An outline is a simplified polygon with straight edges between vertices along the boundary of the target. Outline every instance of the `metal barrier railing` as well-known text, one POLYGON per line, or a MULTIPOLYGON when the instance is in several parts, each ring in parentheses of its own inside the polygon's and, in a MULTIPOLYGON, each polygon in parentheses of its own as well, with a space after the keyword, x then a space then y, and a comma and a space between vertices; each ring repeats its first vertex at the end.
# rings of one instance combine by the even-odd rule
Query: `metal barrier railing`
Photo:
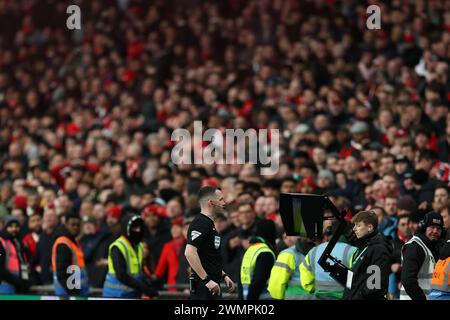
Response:
MULTIPOLYGON (((178 284, 176 285, 164 285, 162 290, 158 291, 159 296, 155 299, 163 300, 178 299, 183 300, 188 299, 189 295, 188 288, 189 290, 189 284, 178 284), (172 289, 174 288, 179 291, 168 291, 168 289, 172 289)), ((30 295, 33 296, 34 295, 39 296, 50 297, 54 295, 54 285, 42 285, 38 286, 32 286, 30 289, 30 295)), ((225 285, 221 285, 222 293, 222 298, 229 300, 236 300, 238 297, 236 293, 229 294, 225 285)), ((102 288, 90 288, 90 297, 95 298, 100 298, 102 295, 102 288)), ((9 297, 15 297, 13 295, 9 297)), ((21 295, 17 295, 18 298, 21 295)), ((0 295, 0 301, 2 298, 0 295)))

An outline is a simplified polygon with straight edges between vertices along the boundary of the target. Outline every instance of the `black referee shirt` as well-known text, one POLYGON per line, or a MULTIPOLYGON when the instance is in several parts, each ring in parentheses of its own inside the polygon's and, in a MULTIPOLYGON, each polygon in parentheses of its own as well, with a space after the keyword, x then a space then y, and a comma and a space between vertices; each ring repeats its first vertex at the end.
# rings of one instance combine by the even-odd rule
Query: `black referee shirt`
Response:
MULTIPOLYGON (((215 282, 219 283, 221 279, 223 267, 220 246, 221 248, 221 239, 215 228, 214 223, 209 217, 203 214, 199 214, 190 224, 187 237, 187 243, 196 247, 198 251, 199 258, 204 269, 210 278, 215 282)), ((199 278, 192 269, 194 273, 194 277, 199 278)))

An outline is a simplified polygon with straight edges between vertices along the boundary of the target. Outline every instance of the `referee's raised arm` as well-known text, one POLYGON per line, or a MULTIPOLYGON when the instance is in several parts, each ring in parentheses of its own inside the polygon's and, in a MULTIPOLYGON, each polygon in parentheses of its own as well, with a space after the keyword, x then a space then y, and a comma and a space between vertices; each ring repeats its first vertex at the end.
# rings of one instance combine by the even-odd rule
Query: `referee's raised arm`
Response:
POLYGON ((193 272, 190 278, 190 289, 191 299, 205 299, 207 300, 216 299, 221 296, 220 286, 220 282, 223 278, 230 292, 234 290, 235 286, 234 282, 223 272, 223 265, 220 251, 221 239, 214 225, 214 220, 217 214, 224 211, 226 204, 221 190, 215 187, 207 186, 200 189, 198 195, 201 212, 192 222, 189 227, 185 252, 186 258, 193 272))

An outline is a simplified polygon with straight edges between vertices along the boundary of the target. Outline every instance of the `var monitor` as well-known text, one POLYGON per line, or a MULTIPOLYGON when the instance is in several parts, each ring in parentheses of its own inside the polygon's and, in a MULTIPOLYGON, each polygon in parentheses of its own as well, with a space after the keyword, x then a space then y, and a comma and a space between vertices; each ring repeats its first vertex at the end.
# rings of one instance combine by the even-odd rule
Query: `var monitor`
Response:
POLYGON ((298 236, 307 237, 311 239, 319 239, 322 237, 323 225, 323 213, 327 208, 325 195, 293 193, 280 193, 280 213, 286 234, 292 236, 298 236))

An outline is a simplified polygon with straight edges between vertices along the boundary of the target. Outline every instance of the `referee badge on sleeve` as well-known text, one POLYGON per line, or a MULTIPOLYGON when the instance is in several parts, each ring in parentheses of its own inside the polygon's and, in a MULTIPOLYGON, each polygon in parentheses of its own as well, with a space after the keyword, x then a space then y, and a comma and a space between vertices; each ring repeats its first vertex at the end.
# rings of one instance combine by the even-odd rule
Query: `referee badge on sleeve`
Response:
POLYGON ((191 237, 192 241, 194 240, 202 234, 201 232, 197 231, 192 231, 191 233, 191 237))
POLYGON ((220 236, 215 236, 214 243, 216 249, 218 249, 220 245, 221 240, 220 236))

